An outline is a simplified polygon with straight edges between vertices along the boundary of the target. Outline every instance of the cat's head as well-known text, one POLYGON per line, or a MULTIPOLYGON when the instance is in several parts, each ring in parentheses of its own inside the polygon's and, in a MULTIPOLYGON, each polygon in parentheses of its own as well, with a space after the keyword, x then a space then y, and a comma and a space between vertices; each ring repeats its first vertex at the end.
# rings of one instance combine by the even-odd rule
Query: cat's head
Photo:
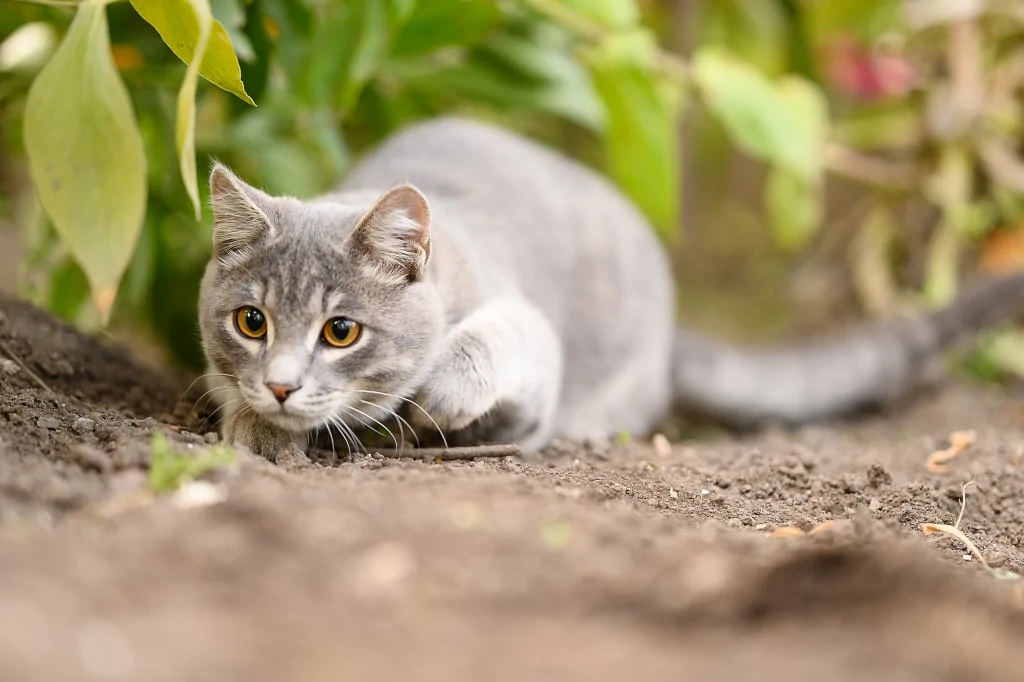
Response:
POLYGON ((214 370, 232 376, 238 387, 237 408, 247 407, 285 430, 296 431, 325 426, 334 414, 350 425, 371 424, 370 415, 378 419, 420 382, 443 332, 443 312, 435 290, 425 279, 430 252, 430 209, 422 193, 408 185, 398 186, 357 206, 323 201, 305 202, 286 197, 272 197, 246 184, 220 164, 211 173, 211 199, 215 218, 213 256, 204 277, 200 297, 200 323, 205 353, 214 370))

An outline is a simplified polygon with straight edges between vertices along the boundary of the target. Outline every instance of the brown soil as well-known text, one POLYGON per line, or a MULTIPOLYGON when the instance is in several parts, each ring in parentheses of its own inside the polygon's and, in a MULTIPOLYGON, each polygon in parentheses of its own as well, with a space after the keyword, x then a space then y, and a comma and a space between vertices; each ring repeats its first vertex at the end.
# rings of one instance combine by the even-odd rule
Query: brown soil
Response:
POLYGON ((21 303, 0 299, 0 341, 54 392, 45 391, 10 357, 0 362, 0 680, 434 680, 833 680, 1019 680, 1024 664, 1024 611, 1015 572, 1024 570, 1024 419, 1013 394, 958 386, 924 397, 898 414, 810 429, 680 443, 660 452, 649 444, 558 444, 541 459, 435 463, 361 456, 332 468, 295 454, 275 464, 241 455, 236 464, 213 473, 209 489, 226 493, 224 501, 188 507, 180 495, 150 495, 146 477, 154 429, 163 429, 181 452, 206 450, 213 438, 185 416, 195 398, 181 399, 187 383, 139 365, 112 345, 90 340, 21 303), (997 570, 989 573, 956 541, 941 535, 923 537, 920 523, 955 523, 962 483, 971 480, 961 527, 997 570), (977 442, 952 461, 950 474, 931 474, 923 463, 954 429, 977 429, 977 442), (812 527, 833 519, 828 529, 800 538, 766 538, 778 526, 812 527))

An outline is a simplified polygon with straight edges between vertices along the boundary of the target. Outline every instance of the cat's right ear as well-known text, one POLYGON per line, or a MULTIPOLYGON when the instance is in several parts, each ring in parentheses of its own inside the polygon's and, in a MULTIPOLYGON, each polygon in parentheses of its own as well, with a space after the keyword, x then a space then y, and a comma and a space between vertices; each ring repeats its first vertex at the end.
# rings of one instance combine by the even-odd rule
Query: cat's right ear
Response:
POLYGON ((210 174, 211 201, 214 217, 213 254, 220 262, 225 263, 242 255, 246 249, 263 240, 273 236, 274 229, 265 209, 269 202, 270 197, 243 182, 224 165, 216 162, 210 174))

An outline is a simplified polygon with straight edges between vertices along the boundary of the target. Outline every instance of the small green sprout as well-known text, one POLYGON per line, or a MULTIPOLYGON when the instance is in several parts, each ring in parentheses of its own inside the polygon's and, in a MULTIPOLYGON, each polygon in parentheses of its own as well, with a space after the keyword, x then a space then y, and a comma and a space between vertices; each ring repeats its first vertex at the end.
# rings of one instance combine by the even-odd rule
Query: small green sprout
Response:
POLYGON ((177 453, 173 451, 163 431, 156 431, 153 436, 152 454, 149 473, 149 486, 156 495, 174 491, 187 482, 195 479, 210 471, 230 465, 237 458, 234 450, 221 446, 213 447, 194 456, 187 453, 177 453))

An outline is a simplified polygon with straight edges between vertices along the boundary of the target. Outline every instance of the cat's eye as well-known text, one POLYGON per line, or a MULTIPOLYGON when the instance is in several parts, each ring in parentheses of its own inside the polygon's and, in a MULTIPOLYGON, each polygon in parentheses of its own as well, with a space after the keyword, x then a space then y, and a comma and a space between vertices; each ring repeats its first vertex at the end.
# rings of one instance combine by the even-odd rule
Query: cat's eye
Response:
POLYGON ((244 306, 236 311, 235 318, 236 327, 241 334, 249 338, 255 339, 259 339, 265 336, 267 329, 267 323, 265 315, 257 308, 250 306, 244 306))
POLYGON ((350 346, 357 341, 361 333, 361 325, 354 321, 344 317, 339 317, 329 320, 324 326, 322 335, 324 340, 333 347, 342 348, 350 346))

